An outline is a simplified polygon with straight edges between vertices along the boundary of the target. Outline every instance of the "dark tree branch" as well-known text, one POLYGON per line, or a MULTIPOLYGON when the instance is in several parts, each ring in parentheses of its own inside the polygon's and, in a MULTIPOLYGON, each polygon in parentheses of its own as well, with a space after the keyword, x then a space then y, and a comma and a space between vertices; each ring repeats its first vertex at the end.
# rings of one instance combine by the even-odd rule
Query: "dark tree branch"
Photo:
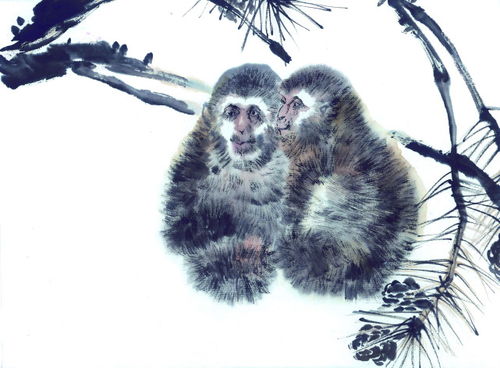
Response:
MULTIPOLYGON (((432 277, 422 277, 415 274, 416 269, 406 269, 418 277, 435 285, 434 292, 429 294, 430 288, 423 289, 410 278, 401 283, 396 280, 387 285, 383 292, 384 307, 392 310, 378 311, 358 311, 366 315, 376 315, 386 320, 390 318, 404 318, 402 323, 391 323, 361 319, 365 324, 360 330, 351 344, 351 348, 356 349, 356 359, 366 361, 371 360, 379 366, 388 360, 395 362, 399 360, 402 366, 407 359, 411 359, 411 366, 422 365, 421 357, 424 356, 432 367, 434 362, 422 342, 425 336, 430 345, 439 364, 438 345, 446 345, 446 340, 441 336, 443 322, 456 334, 453 327, 443 311, 443 307, 451 309, 467 323, 474 333, 478 334, 466 304, 478 305, 456 283, 461 281, 474 297, 474 292, 466 278, 459 273, 459 268, 473 270, 482 279, 487 276, 469 257, 467 248, 477 251, 476 245, 464 238, 469 222, 475 223, 468 215, 467 209, 478 211, 486 216, 491 215, 465 200, 462 189, 467 187, 467 183, 460 178, 460 173, 477 179, 496 208, 489 205, 489 201, 479 203, 497 211, 500 207, 500 187, 467 156, 458 154, 457 145, 457 129, 450 94, 450 78, 445 66, 432 44, 417 25, 414 19, 434 27, 434 35, 439 29, 435 23, 429 23, 429 19, 422 16, 425 12, 408 0, 388 0, 388 5, 393 8, 399 18, 399 22, 405 29, 419 40, 425 51, 432 66, 434 81, 442 99, 447 115, 451 148, 449 153, 443 153, 398 132, 392 132, 393 136, 411 150, 449 166, 452 171, 440 179, 428 195, 426 201, 438 194, 450 189, 456 206, 436 220, 456 219, 450 231, 445 230, 436 237, 448 239, 447 234, 454 234, 448 260, 428 260, 414 264, 428 266, 423 270, 432 277), (416 350, 418 359, 413 359, 416 350), (434 279, 437 273, 440 280, 434 279)), ((467 84, 477 106, 484 111, 485 107, 457 53, 450 41, 441 33, 440 41, 445 42, 467 84)), ((499 260, 499 248, 496 242, 489 251, 490 270, 497 275, 499 260)), ((498 128, 495 121, 488 121, 490 130, 498 134, 498 128)), ((385 2, 380 0, 379 5, 385 2)))
MULTIPOLYGON (((423 46, 427 54, 433 68, 434 80, 442 99, 447 113, 451 148, 451 157, 457 157, 457 132, 456 123, 449 91, 450 85, 450 80, 449 75, 441 59, 430 42, 406 11, 406 6, 412 5, 404 0, 389 0, 388 4, 394 9, 400 18, 399 22, 419 40, 423 46)), ((439 295, 445 294, 453 281, 459 254, 465 229, 467 225, 467 214, 463 196, 460 186, 460 181, 459 172, 454 165, 450 165, 451 169, 451 185, 452 195, 455 201, 456 207, 459 217, 458 227, 453 244, 450 256, 450 263, 445 277, 439 289, 439 295)), ((439 303, 439 298, 436 298, 435 304, 439 303)))
MULTIPOLYGON (((395 10, 399 17, 399 22, 419 40, 423 46, 427 54, 433 68, 434 80, 442 99, 447 113, 451 148, 450 154, 452 158, 458 158, 457 145, 457 129, 451 100, 449 91, 450 87, 450 80, 449 75, 441 59, 430 42, 406 11, 406 7, 413 5, 404 0, 389 0, 388 4, 395 10)), ((459 216, 458 230, 456 232, 452 250, 450 256, 451 262, 445 278, 441 286, 443 294, 451 284, 455 274, 455 270, 462 241, 468 218, 462 192, 461 193, 459 171, 455 165, 450 165, 451 171, 451 185, 452 195, 454 199, 459 216)), ((499 196, 495 192, 494 196, 499 196)))
POLYGON ((87 77, 104 83, 114 88, 134 96, 146 103, 153 105, 164 105, 182 113, 193 115, 194 111, 190 109, 186 103, 167 95, 147 90, 139 90, 125 83, 116 77, 103 75, 92 70, 97 66, 86 62, 74 62, 70 68, 78 75, 87 77))
POLYGON ((65 75, 68 69, 72 69, 75 73, 98 80, 118 89, 133 95, 147 103, 157 105, 164 105, 187 114, 194 114, 193 110, 184 102, 164 94, 137 89, 114 77, 106 77, 83 67, 84 65, 89 66, 101 65, 111 72, 168 82, 186 88, 190 88, 208 93, 211 89, 202 83, 176 75, 153 69, 148 65, 152 60, 152 53, 148 53, 143 61, 125 56, 127 49, 126 45, 120 45, 116 42, 111 46, 106 42, 102 41, 95 44, 62 44, 50 45, 46 52, 35 54, 22 53, 18 54, 9 61, 0 55, 0 71, 3 75, 2 82, 10 88, 14 89, 20 86, 65 75))
MULTIPOLYGON (((34 15, 32 19, 32 23, 26 24, 21 30, 16 26, 11 27, 14 34, 13 41, 18 41, 13 44, 2 48, 0 51, 15 50, 19 50, 24 52, 37 49, 50 43, 59 37, 70 28, 77 25, 93 10, 103 4, 115 0, 41 0, 33 9, 34 15)), ((24 24, 24 20, 17 23, 20 25, 24 24)))
POLYGON ((495 141, 498 149, 500 150, 500 130, 497 121, 494 119, 489 110, 485 105, 468 71, 463 63, 459 54, 453 43, 451 41, 444 33, 439 25, 428 15, 424 9, 406 1, 401 2, 410 12, 414 19, 421 23, 428 28, 445 48, 452 57, 456 66, 463 78, 467 86, 478 111, 480 121, 486 121, 495 135, 495 141))
POLYGON ((440 163, 451 167, 471 178, 478 180, 488 196, 495 205, 500 209, 500 186, 482 170, 468 157, 464 155, 456 153, 445 153, 407 136, 403 133, 395 131, 390 131, 391 137, 396 139, 407 148, 425 157, 431 158, 440 163))

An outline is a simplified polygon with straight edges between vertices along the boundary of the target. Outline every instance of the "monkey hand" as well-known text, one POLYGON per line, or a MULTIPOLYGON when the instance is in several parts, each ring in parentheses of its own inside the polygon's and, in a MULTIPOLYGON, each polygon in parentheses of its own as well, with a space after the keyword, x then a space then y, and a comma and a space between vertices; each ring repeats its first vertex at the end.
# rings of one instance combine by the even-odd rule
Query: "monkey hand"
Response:
POLYGON ((237 245, 235 251, 235 261, 237 265, 241 268, 242 273, 251 272, 252 268, 258 271, 262 265, 262 259, 265 255, 264 253, 262 239, 256 236, 251 236, 246 238, 242 243, 237 245))

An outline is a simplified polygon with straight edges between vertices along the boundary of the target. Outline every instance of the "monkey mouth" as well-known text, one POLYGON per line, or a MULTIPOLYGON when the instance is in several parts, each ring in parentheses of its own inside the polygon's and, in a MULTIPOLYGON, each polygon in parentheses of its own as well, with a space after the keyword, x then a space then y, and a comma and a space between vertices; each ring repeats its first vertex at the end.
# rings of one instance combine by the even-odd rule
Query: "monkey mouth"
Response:
POLYGON ((276 129, 278 133, 279 134, 281 135, 287 131, 291 129, 291 124, 289 123, 287 123, 286 126, 283 127, 277 126, 276 129))
POLYGON ((257 142, 253 139, 249 139, 251 140, 243 141, 232 141, 232 147, 235 153, 242 155, 253 152, 255 150, 253 145, 257 142))

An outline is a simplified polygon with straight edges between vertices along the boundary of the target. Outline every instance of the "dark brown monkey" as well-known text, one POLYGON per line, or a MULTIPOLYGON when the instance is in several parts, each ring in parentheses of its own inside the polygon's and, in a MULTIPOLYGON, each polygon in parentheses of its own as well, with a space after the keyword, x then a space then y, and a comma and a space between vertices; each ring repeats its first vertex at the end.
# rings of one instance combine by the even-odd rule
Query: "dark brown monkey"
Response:
POLYGON ((371 295, 381 288, 388 276, 397 269, 410 252, 415 239, 419 217, 417 187, 411 167, 402 157, 395 146, 391 145, 370 121, 357 94, 344 76, 325 66, 311 66, 298 71, 281 83, 282 103, 278 116, 277 128, 282 138, 282 146, 290 161, 287 200, 287 221, 291 225, 279 247, 278 260, 287 277, 295 287, 308 292, 344 294, 347 299, 371 295))

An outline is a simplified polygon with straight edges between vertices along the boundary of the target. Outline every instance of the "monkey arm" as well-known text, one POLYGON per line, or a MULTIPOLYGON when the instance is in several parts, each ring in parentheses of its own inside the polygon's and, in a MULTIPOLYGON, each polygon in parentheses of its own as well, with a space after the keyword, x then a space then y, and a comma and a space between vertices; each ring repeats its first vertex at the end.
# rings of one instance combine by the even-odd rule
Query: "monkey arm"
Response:
POLYGON ((170 180, 166 194, 166 200, 164 208, 164 216, 165 228, 162 234, 166 237, 168 247, 178 253, 185 254, 193 253, 198 249, 207 247, 210 242, 234 233, 233 218, 227 206, 222 202, 207 200, 207 195, 211 189, 207 184, 205 180, 210 173, 206 151, 209 143, 209 138, 201 120, 200 122, 184 143, 182 149, 183 153, 175 160, 170 169, 170 180))
POLYGON ((225 236, 234 234, 235 230, 232 214, 222 205, 205 204, 201 202, 199 193, 195 190, 190 190, 183 188, 172 186, 169 195, 169 199, 166 204, 165 211, 165 221, 166 227, 164 232, 169 248, 181 254, 190 254, 201 248, 207 248, 210 242, 215 241, 225 236))

